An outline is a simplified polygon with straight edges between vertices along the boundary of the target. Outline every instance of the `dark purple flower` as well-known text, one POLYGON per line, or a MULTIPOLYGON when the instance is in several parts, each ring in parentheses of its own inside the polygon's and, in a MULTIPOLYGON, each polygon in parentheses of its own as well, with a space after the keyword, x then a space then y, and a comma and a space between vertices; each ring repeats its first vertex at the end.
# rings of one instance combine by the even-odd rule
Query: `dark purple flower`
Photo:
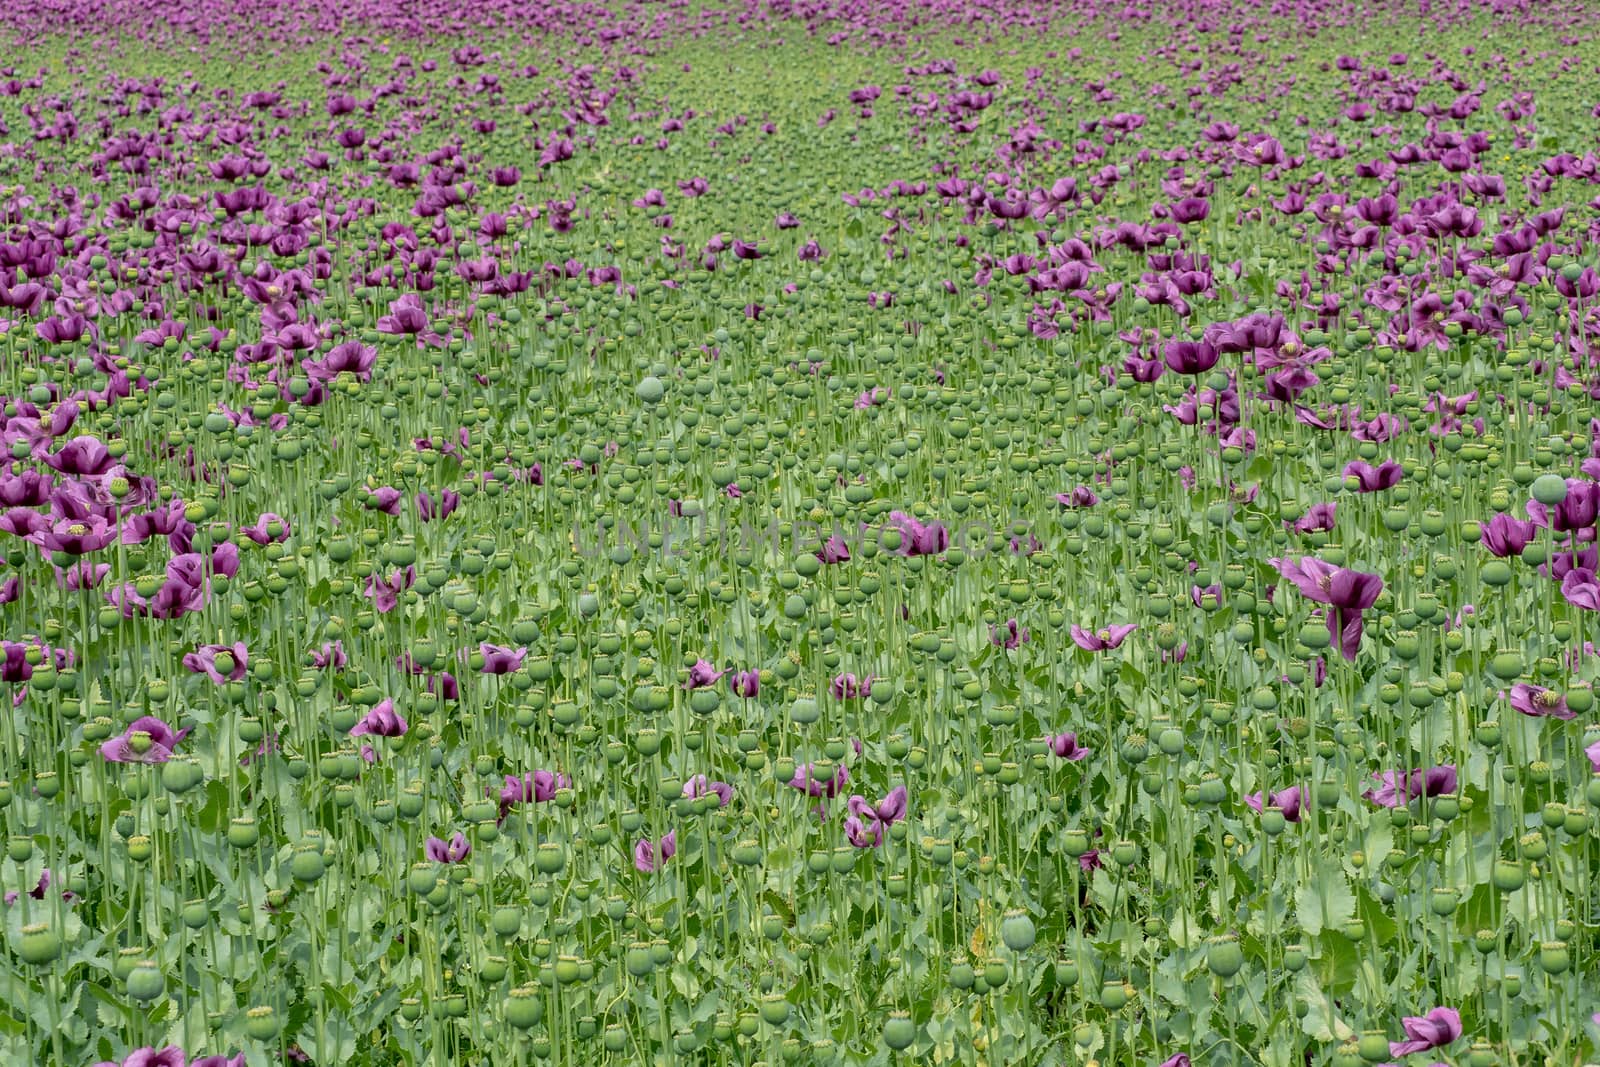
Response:
POLYGON ((1561 590, 1565 599, 1574 606, 1589 610, 1600 611, 1600 581, 1597 580, 1595 571, 1585 568, 1577 568, 1567 573, 1561 583, 1561 590))
POLYGON ((1091 750, 1078 745, 1078 738, 1076 732, 1065 732, 1060 734, 1047 737, 1046 742, 1050 749, 1057 757, 1071 761, 1081 761, 1090 755, 1091 750))
POLYGON ((859 678, 853 673, 841 673, 833 678, 830 684, 830 691, 835 699, 846 700, 857 699, 868 694, 875 676, 869 675, 859 678))
POLYGON ((797 767, 788 785, 813 797, 835 797, 842 791, 849 777, 847 768, 842 764, 837 765, 831 778, 824 780, 817 779, 815 775, 815 764, 807 763, 797 767))
POLYGON ((719 807, 726 807, 733 797, 734 789, 730 784, 711 780, 704 774, 698 774, 691 777, 684 785, 682 796, 692 799, 697 799, 714 794, 719 800, 719 807))
POLYGON ((351 737, 367 736, 400 737, 408 731, 408 723, 396 710, 392 699, 386 699, 370 709, 348 732, 351 737))
POLYGON ((1459 1012, 1450 1008, 1438 1007, 1419 1017, 1403 1017, 1402 1026, 1408 1036, 1408 1041, 1390 1043, 1390 1055, 1402 1056, 1445 1046, 1461 1037, 1463 1030, 1459 1012))
POLYGON ((1198 342, 1174 340, 1167 342, 1164 351, 1164 359, 1167 366, 1173 371, 1181 374, 1198 375, 1211 370, 1217 363, 1220 355, 1217 348, 1212 344, 1204 341, 1198 342))
POLYGON ((261 514, 255 524, 241 527, 241 531, 258 545, 285 541, 292 533, 289 522, 273 512, 266 512, 261 514))
POLYGON ((838 534, 830 536, 818 551, 814 553, 817 559, 825 565, 848 562, 851 557, 847 544, 838 534))
POLYGON ((759 694, 760 684, 760 675, 758 670, 745 670, 732 673, 730 680, 730 687, 734 695, 746 698, 754 698, 759 694))
POLYGON ((875 805, 859 795, 852 795, 846 803, 850 814, 846 819, 844 828, 847 838, 854 847, 861 848, 877 847, 882 844, 888 828, 905 817, 908 803, 908 793, 904 785, 897 787, 875 805))
POLYGON ((175 732, 161 719, 151 716, 144 716, 131 723, 122 734, 103 743, 99 748, 103 758, 109 762, 128 763, 164 763, 171 757, 176 747, 190 732, 188 728, 175 732))
POLYGON ((481 670, 482 674, 502 675, 514 672, 520 669, 528 651, 526 647, 511 649, 485 642, 480 644, 479 650, 484 660, 481 670))
POLYGON ((425 853, 429 859, 441 864, 461 862, 471 855, 472 849, 464 834, 458 831, 447 841, 431 835, 427 840, 425 846, 425 853))
MULTIPOLYGON (((515 805, 528 802, 543 803, 553 798, 557 790, 568 787, 572 784, 569 776, 541 769, 521 777, 506 775, 504 785, 498 792, 501 822, 515 805)), ((488 795, 495 796, 494 790, 488 789, 488 795)))
POLYGON ((1384 490, 1392 487, 1400 482, 1405 474, 1402 467, 1396 460, 1390 459, 1375 467, 1362 461, 1354 461, 1346 466, 1343 472, 1346 478, 1353 477, 1358 481, 1358 491, 1365 493, 1384 490))
POLYGON ((1453 765, 1443 765, 1435 767, 1404 772, 1390 771, 1373 773, 1371 777, 1379 784, 1378 788, 1363 793, 1363 798, 1379 806, 1391 808, 1402 807, 1419 798, 1437 796, 1455 791, 1457 786, 1457 768, 1453 765))
POLYGON ((191 672, 205 675, 218 685, 243 679, 248 669, 249 655, 245 643, 241 641, 230 646, 215 644, 201 646, 195 652, 184 655, 182 665, 191 672))
POLYGON ((1352 662, 1356 657, 1362 633, 1362 612, 1373 606, 1383 587, 1381 576, 1332 565, 1311 557, 1306 557, 1297 562, 1276 558, 1268 560, 1283 576, 1294 582, 1302 595, 1315 602, 1328 605, 1333 609, 1327 613, 1327 623, 1330 636, 1338 645, 1345 659, 1352 662))
POLYGON ((1498 513, 1481 527, 1481 541, 1493 555, 1503 558, 1518 556, 1535 539, 1537 527, 1532 521, 1514 519, 1508 514, 1498 513))
POLYGON ((657 870, 676 853, 676 833, 674 829, 665 834, 656 845, 647 838, 641 838, 636 844, 634 852, 634 865, 641 873, 651 873, 657 870))
POLYGON ((900 530, 902 537, 899 553, 905 557, 935 555, 948 549, 949 539, 948 530, 942 524, 935 522, 924 523, 901 511, 894 511, 890 513, 890 522, 900 530))
POLYGON ((1069 493, 1056 494, 1055 499, 1060 506, 1071 509, 1091 507, 1099 502, 1099 498, 1088 485, 1079 485, 1069 493))
POLYGON ((1007 650, 1014 650, 1022 644, 1028 643, 1032 640, 1029 630, 1025 628, 1020 628, 1016 618, 1011 618, 1002 626, 990 625, 990 632, 991 643, 1007 650))
POLYGON ((685 689, 706 688, 712 686, 726 674, 727 670, 717 671, 710 662, 703 659, 698 659, 689 670, 688 680, 683 684, 685 689))
POLYGON ((1508 699, 1512 707, 1523 715, 1534 717, 1552 717, 1564 720, 1574 719, 1577 713, 1568 707, 1564 695, 1558 691, 1527 683, 1518 683, 1512 686, 1508 699))
POLYGON ((1249 794, 1243 798, 1246 805, 1259 813, 1269 806, 1280 811, 1288 822, 1299 822, 1302 816, 1303 790, 1296 786, 1266 796, 1262 793, 1249 794))

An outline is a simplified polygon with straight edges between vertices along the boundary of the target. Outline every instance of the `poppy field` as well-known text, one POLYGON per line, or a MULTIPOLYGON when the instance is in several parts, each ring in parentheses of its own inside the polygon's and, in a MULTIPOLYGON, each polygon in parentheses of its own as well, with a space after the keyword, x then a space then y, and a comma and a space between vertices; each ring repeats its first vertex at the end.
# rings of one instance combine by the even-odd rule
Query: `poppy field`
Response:
POLYGON ((0 26, 0 1064, 85 1067, 751 1064, 1084 1067, 1574 1067, 1600 1059, 1600 654, 1600 10, 1582 2, 942 0, 613 3, 18 0, 0 26))

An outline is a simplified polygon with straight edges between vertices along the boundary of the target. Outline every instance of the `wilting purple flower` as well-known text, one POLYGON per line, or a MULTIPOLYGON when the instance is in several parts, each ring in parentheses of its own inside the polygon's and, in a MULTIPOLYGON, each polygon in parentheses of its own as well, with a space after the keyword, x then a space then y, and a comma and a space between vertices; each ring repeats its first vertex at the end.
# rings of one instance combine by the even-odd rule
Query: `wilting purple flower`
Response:
POLYGON ((1081 761, 1090 755, 1091 750, 1078 745, 1078 738, 1076 732, 1065 732, 1060 734, 1046 737, 1046 743, 1050 749, 1057 757, 1072 761, 1081 761))
POLYGON ((797 767, 788 785, 814 797, 835 797, 842 791, 848 779, 848 769, 842 764, 838 764, 831 779, 819 780, 815 777, 814 764, 806 763, 797 767))
POLYGON ((203 673, 217 685, 240 680, 247 674, 249 656, 246 644, 241 640, 230 646, 218 644, 205 645, 183 657, 182 664, 187 670, 198 674, 203 673), (224 656, 229 658, 219 663, 219 658, 224 656), (223 666, 228 669, 225 675, 222 670, 223 666))
POLYGON ((834 698, 842 700, 857 699, 869 693, 874 677, 870 674, 858 679, 854 673, 841 673, 833 678, 830 684, 830 691, 834 698))
POLYGON ((496 675, 508 674, 520 669, 528 651, 526 647, 511 649, 485 642, 480 644, 479 650, 485 660, 480 673, 496 675))
POLYGON ((1371 777, 1379 783, 1379 788, 1362 793, 1364 798, 1377 805, 1390 808, 1402 807, 1416 799, 1454 792, 1457 786, 1457 768, 1452 764, 1423 769, 1414 769, 1408 772, 1387 771, 1373 773, 1371 777))
POLYGON ((1022 644, 1028 643, 1032 640, 1029 630, 1025 628, 1020 628, 1016 618, 1011 618, 1002 626, 990 625, 990 631, 991 643, 1007 650, 1014 650, 1022 644))
POLYGON ((734 695, 746 698, 754 698, 759 694, 760 682, 760 676, 759 671, 753 670, 735 671, 730 680, 730 687, 734 695))
POLYGON ((1390 1043, 1390 1055, 1402 1056, 1448 1045, 1460 1037, 1463 1031, 1459 1013, 1452 1008, 1438 1007, 1419 1017, 1403 1017, 1402 1026, 1408 1036, 1408 1041, 1390 1043))
POLYGON ((1099 498, 1088 485, 1079 485, 1069 493, 1060 493, 1055 495, 1055 499, 1059 505, 1065 508, 1080 508, 1091 507, 1099 502, 1099 498))
POLYGON ((688 679, 683 686, 687 689, 704 688, 714 685, 727 671, 717 671, 711 663, 703 659, 699 659, 690 667, 688 679))
POLYGON ((292 530, 288 521, 274 513, 266 512, 261 514, 255 524, 240 527, 241 531, 258 545, 285 541, 291 534, 292 530))
POLYGON ((386 699, 370 709, 349 731, 349 736, 354 737, 370 735, 388 737, 404 736, 408 729, 408 723, 396 710, 392 699, 386 699))
POLYGON ((325 642, 320 651, 311 651, 312 664, 316 669, 323 670, 329 669, 340 670, 348 664, 348 658, 342 646, 342 641, 325 642))
POLYGON ((658 844, 654 844, 647 838, 641 838, 636 844, 634 852, 634 865, 641 873, 653 873, 675 854, 677 846, 675 830, 667 832, 660 840, 658 844))
POLYGON ((1120 646, 1127 637, 1137 629, 1137 624, 1123 624, 1107 627, 1091 632, 1075 624, 1070 627, 1071 639, 1082 649, 1094 652, 1114 649, 1120 646))
MULTIPOLYGON (((28 897, 37 900, 43 900, 53 881, 53 876, 50 868, 43 868, 39 879, 35 887, 28 891, 28 897)), ((16 891, 7 891, 4 896, 4 903, 8 906, 15 904, 20 898, 20 893, 16 891)), ((69 889, 61 893, 62 900, 70 902, 77 898, 69 889)))
POLYGON ((1576 712, 1568 708, 1564 695, 1558 691, 1526 683, 1516 683, 1509 693, 1509 704, 1521 714, 1532 717, 1552 717, 1564 720, 1576 718, 1576 712))
MULTIPOLYGON (((553 798, 557 790, 568 787, 572 784, 569 776, 540 769, 521 777, 510 775, 505 776, 505 784, 498 792, 500 813, 499 820, 503 821, 511 808, 520 803, 543 803, 553 798)), ((495 791, 491 788, 485 792, 494 797, 495 791)))
POLYGON ((1537 527, 1532 521, 1515 519, 1504 513, 1498 513, 1481 527, 1481 540, 1485 547, 1495 556, 1503 558, 1520 555, 1527 545, 1535 539, 1537 527))
POLYGON ((1328 605, 1333 609, 1327 613, 1327 624, 1330 636, 1339 646, 1345 660, 1355 661, 1362 633, 1362 612, 1373 606, 1383 587, 1381 576, 1332 565, 1312 557, 1306 557, 1297 562, 1275 558, 1268 560, 1285 577, 1294 582, 1303 596, 1315 602, 1328 605))
POLYGON ((899 550, 900 554, 907 557, 933 555, 945 551, 949 543, 948 530, 942 524, 935 522, 924 523, 901 511, 890 512, 890 522, 898 528, 902 535, 902 543, 899 550))
POLYGON ((461 499, 460 494, 448 489, 443 489, 437 501, 426 491, 419 492, 416 497, 419 516, 423 522, 430 522, 444 519, 458 509, 461 499))
POLYGON ((99 748, 103 758, 109 762, 128 763, 164 763, 171 757, 176 747, 190 732, 188 728, 176 732, 163 721, 153 716, 144 716, 131 723, 122 734, 103 743, 99 748))
POLYGON ((818 551, 813 554, 824 565, 848 562, 851 557, 847 544, 838 534, 830 536, 818 551))
POLYGON ((1565 599, 1575 606, 1589 610, 1600 611, 1600 581, 1597 580, 1595 571, 1585 568, 1576 568, 1566 574, 1561 583, 1561 590, 1565 599))
POLYGON ((402 570, 397 569, 385 580, 374 574, 369 576, 365 595, 373 601, 375 609, 382 614, 393 610, 398 606, 400 595, 412 587, 415 581, 415 566, 409 566, 402 570))
POLYGON ((403 494, 399 490, 388 486, 383 486, 371 491, 369 507, 390 515, 398 515, 403 494))
POLYGON ((1400 482, 1405 474, 1402 467, 1396 460, 1390 459, 1375 467, 1362 461, 1353 461, 1344 468, 1344 476, 1357 478, 1358 491, 1365 493, 1384 490, 1392 487, 1400 482))
MULTIPOLYGON (((185 1067, 185 1053, 179 1046, 167 1046, 159 1050, 153 1047, 146 1047, 132 1051, 122 1062, 121 1067, 185 1067)), ((94 1067, 119 1067, 114 1061, 103 1061, 94 1067)), ((237 1058, 242 1059, 243 1052, 237 1058)))
POLYGON ((1291 523, 1286 521, 1285 525, 1301 534, 1323 531, 1330 531, 1335 528, 1336 502, 1321 502, 1311 506, 1305 514, 1291 523))
POLYGON ((719 800, 719 807, 726 807, 733 797, 734 789, 730 784, 718 781, 713 781, 703 773, 692 776, 684 785, 682 796, 691 799, 697 799, 714 794, 719 800))
POLYGON ((1296 786, 1265 796, 1260 792, 1243 797, 1245 804, 1260 814, 1267 805, 1280 811, 1288 822, 1299 822, 1302 814, 1303 792, 1300 787, 1296 786))
POLYGON ((448 842, 438 837, 430 836, 425 843, 425 855, 436 863, 456 863, 465 860, 473 851, 463 832, 457 831, 448 842))
POLYGON ((845 834, 852 845, 858 848, 876 847, 882 844, 888 828, 905 817, 909 797, 904 785, 895 788, 875 806, 860 795, 852 795, 846 803, 850 813, 844 824, 845 834))

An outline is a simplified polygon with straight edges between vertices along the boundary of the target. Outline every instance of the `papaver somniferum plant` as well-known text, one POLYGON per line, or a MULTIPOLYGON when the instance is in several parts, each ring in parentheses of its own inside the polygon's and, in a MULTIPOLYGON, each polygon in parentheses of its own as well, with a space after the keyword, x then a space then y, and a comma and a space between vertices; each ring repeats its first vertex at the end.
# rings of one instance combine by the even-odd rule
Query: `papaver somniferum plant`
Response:
POLYGON ((1600 1058, 1600 707, 1600 76, 1597 2, 1240 0, 618 3, 10 0, 0 28, 0 1064, 94 1067, 748 1064, 1162 1067, 1581 1064, 1600 1058))

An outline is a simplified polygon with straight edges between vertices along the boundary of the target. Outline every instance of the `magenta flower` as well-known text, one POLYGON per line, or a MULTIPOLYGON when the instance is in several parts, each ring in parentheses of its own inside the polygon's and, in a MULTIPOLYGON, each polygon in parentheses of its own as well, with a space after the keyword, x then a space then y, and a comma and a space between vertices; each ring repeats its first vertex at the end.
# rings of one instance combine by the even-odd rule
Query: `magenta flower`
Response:
POLYGON ((164 763, 172 756, 176 747, 190 732, 188 728, 176 732, 163 721, 153 716, 144 716, 131 723, 122 734, 103 743, 99 748, 103 758, 109 762, 126 763, 164 763))
POLYGON ((1071 639, 1082 649, 1093 652, 1115 649, 1121 645, 1127 637, 1137 629, 1137 624, 1121 624, 1103 628, 1091 632, 1075 624, 1070 627, 1071 639))
POLYGON ((1452 1008, 1438 1007, 1421 1017, 1403 1017, 1402 1026, 1408 1036, 1408 1041, 1390 1043, 1390 1055, 1401 1056, 1445 1046, 1461 1037, 1463 1030, 1459 1013, 1452 1008))
POLYGON ((851 557, 847 544, 838 534, 830 536, 818 551, 813 553, 819 561, 826 565, 848 562, 851 557))
POLYGON ((753 670, 735 671, 730 679, 730 687, 734 695, 744 698, 754 698, 759 694, 760 684, 760 676, 759 671, 753 670))
MULTIPOLYGON (((105 548, 119 538, 120 532, 117 526, 98 514, 90 514, 81 518, 63 519, 52 524, 34 524, 35 528, 25 534, 25 539, 50 552, 59 552, 71 555, 81 555, 105 548)), ((20 515, 37 515, 32 512, 13 512, 8 513, 8 517, 20 515)))
POLYGON ((634 865, 641 873, 651 873, 657 870, 676 853, 676 832, 673 830, 664 835, 658 844, 654 844, 647 838, 641 838, 636 844, 634 852, 634 865))
POLYGON ((1524 715, 1532 717, 1552 717, 1564 720, 1569 720, 1576 717, 1576 713, 1568 708, 1564 695, 1558 691, 1527 683, 1516 683, 1509 693, 1509 702, 1514 709, 1524 715))
MULTIPOLYGON (((121 1067, 185 1067, 185 1054, 179 1046, 167 1046, 159 1050, 153 1047, 145 1047, 131 1052, 121 1063, 121 1067)), ((94 1067, 119 1067, 114 1061, 103 1061, 94 1067)))
POLYGON ((274 513, 267 512, 261 514, 255 524, 240 527, 241 531, 258 545, 285 541, 292 533, 291 527, 287 520, 274 513))
POLYGON ((870 674, 858 679, 854 673, 841 673, 833 678, 830 684, 830 692, 834 698, 842 700, 857 699, 868 694, 875 676, 870 674))
POLYGON ((1297 520, 1284 523, 1299 534, 1334 530, 1337 503, 1322 502, 1313 505, 1306 513, 1297 520))
POLYGON ((1055 499, 1060 506, 1071 509, 1091 507, 1099 502, 1099 498, 1088 485, 1079 485, 1069 493, 1059 493, 1055 495, 1055 499))
POLYGON ((1050 749, 1057 757, 1071 761, 1081 761, 1090 755, 1091 750, 1078 745, 1078 738, 1076 732, 1065 732, 1060 734, 1046 737, 1046 742, 1050 749))
POLYGON ((342 670, 348 663, 348 658, 342 646, 342 641, 337 640, 330 642, 325 642, 320 650, 315 650, 310 653, 312 666, 319 670, 325 670, 329 669, 342 670))
POLYGON ((1595 774, 1600 775, 1600 740, 1597 740, 1584 750, 1591 763, 1592 769, 1595 774))
POLYGON ((1457 789, 1457 769, 1453 764, 1405 772, 1389 771, 1372 774, 1373 780, 1379 783, 1379 788, 1362 793, 1363 798, 1379 806, 1393 808, 1405 806, 1414 800, 1426 797, 1433 797, 1453 792, 1457 789))
POLYGON ((841 793, 849 777, 847 768, 843 764, 839 764, 831 778, 819 781, 815 776, 813 763, 806 763, 797 767, 793 776, 787 784, 791 787, 806 793, 813 797, 822 797, 833 798, 841 793))
POLYGON ((1028 643, 1032 640, 1029 630, 1025 628, 1020 628, 1016 618, 1011 618, 1002 626, 990 625, 990 635, 991 643, 998 647, 1002 647, 1007 650, 1015 650, 1022 644, 1028 643))
POLYGON ((240 641, 230 646, 218 644, 205 645, 183 657, 182 665, 191 672, 208 676, 214 683, 220 685, 228 682, 241 680, 247 672, 249 659, 248 651, 244 642, 240 641))
POLYGON ((1504 513, 1498 513, 1481 527, 1481 541, 1493 555, 1503 558, 1520 555, 1527 545, 1533 541, 1536 535, 1536 525, 1531 521, 1515 519, 1504 513))
POLYGON ((718 781, 712 781, 704 773, 694 775, 685 784, 681 795, 686 798, 698 799, 708 795, 715 795, 719 801, 719 807, 726 807, 733 797, 734 789, 730 784, 718 781))
POLYGON ((712 686, 726 674, 727 670, 717 671, 710 662, 703 659, 697 659, 690 669, 688 679, 684 685, 685 689, 706 688, 712 686))
POLYGON ((485 660, 480 673, 495 675, 502 675, 514 672, 520 669, 528 651, 526 647, 511 649, 485 642, 480 644, 479 650, 485 660))
POLYGON ((401 737, 408 731, 408 723, 396 710, 392 699, 386 699, 370 709, 350 730, 349 737, 370 736, 401 737))
POLYGON ((1595 571, 1587 568, 1575 568, 1567 573, 1561 583, 1561 590, 1564 597, 1571 605, 1588 610, 1600 611, 1600 580, 1597 580, 1595 571))
POLYGON ((366 596, 372 600, 375 609, 380 613, 387 613, 398 607, 401 594, 410 589, 415 581, 415 566, 409 566, 402 570, 396 569, 386 580, 375 574, 370 575, 367 583, 366 596))
POLYGON ((1206 342, 1197 342, 1173 340, 1167 342, 1164 351, 1164 359, 1167 366, 1173 371, 1181 374, 1198 375, 1209 371, 1217 364, 1220 354, 1215 346, 1206 342))
POLYGON ((1189 1057, 1184 1053, 1177 1053, 1163 1062, 1160 1067, 1191 1067, 1191 1062, 1189 1057))
MULTIPOLYGON (((509 775, 505 776, 505 783, 498 793, 500 812, 499 820, 503 822, 510 809, 520 803, 542 803, 551 800, 558 790, 571 786, 571 781, 568 776, 546 770, 536 770, 529 774, 521 777, 509 775)), ((495 795, 494 790, 489 789, 485 792, 491 796, 495 795)))
POLYGON ((846 803, 850 814, 845 821, 844 828, 847 838, 854 847, 861 848, 877 847, 882 844, 888 828, 905 817, 908 803, 908 793, 904 785, 895 788, 875 806, 860 795, 852 795, 846 803))
POLYGON ((1600 517, 1600 483, 1570 477, 1566 481, 1567 495, 1552 509, 1537 501, 1530 500, 1525 507, 1530 520, 1540 527, 1551 528, 1558 532, 1572 532, 1593 528, 1600 517))
POLYGON ((901 511, 892 511, 890 515, 890 522, 900 529, 902 537, 899 553, 905 557, 934 555, 948 549, 949 535, 945 526, 936 522, 924 523, 901 511))
POLYGON ((435 836, 430 836, 425 843, 425 853, 429 859, 441 864, 461 862, 467 858, 473 851, 463 832, 457 831, 448 842, 435 836))
POLYGON ((1311 557, 1306 557, 1297 562, 1274 558, 1269 560, 1283 576, 1294 582, 1303 596, 1315 602, 1328 605, 1333 609, 1327 613, 1327 624, 1330 636, 1338 645, 1345 659, 1352 662, 1356 657, 1362 633, 1362 612, 1374 604, 1383 587, 1381 576, 1332 565, 1311 557))
POLYGON ((1297 786, 1269 795, 1258 793, 1247 795, 1243 798, 1247 806, 1259 813, 1269 806, 1280 811, 1288 822, 1299 822, 1302 816, 1303 790, 1297 786))
POLYGON ((1347 477, 1357 478, 1359 492, 1367 493, 1388 489, 1399 483, 1405 474, 1402 467, 1396 460, 1390 459, 1375 467, 1362 461, 1354 461, 1346 466, 1343 473, 1347 477))

